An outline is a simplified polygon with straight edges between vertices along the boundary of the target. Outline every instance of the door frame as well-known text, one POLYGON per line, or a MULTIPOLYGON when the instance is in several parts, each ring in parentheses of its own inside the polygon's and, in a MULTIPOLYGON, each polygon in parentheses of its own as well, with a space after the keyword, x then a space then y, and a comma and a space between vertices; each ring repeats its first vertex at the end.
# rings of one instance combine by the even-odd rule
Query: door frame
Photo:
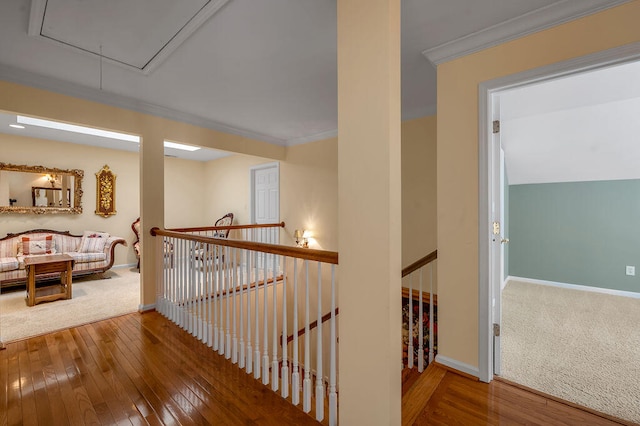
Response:
POLYGON ((492 249, 491 227, 492 217, 493 190, 491 185, 493 146, 492 122, 494 115, 493 97, 502 91, 554 79, 600 68, 636 61, 640 59, 640 42, 627 45, 503 77, 479 83, 479 92, 478 179, 478 259, 479 263, 478 324, 478 336, 479 340, 478 357, 479 380, 489 383, 494 377, 493 326, 493 299, 500 296, 496 283, 490 279, 497 267, 501 267, 499 258, 492 249))
POLYGON ((277 202, 278 216, 278 221, 280 217, 280 162, 274 162, 266 163, 253 166, 250 167, 250 223, 256 223, 256 213, 255 215, 256 208, 255 189, 256 185, 255 180, 256 173, 257 171, 271 168, 275 168, 277 170, 278 180, 278 198, 277 202))

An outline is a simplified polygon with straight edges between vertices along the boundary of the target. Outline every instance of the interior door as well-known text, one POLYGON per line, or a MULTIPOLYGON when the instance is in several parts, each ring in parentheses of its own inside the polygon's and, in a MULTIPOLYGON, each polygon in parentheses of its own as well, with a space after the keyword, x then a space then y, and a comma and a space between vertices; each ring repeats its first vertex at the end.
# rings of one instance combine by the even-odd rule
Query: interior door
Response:
MULTIPOLYGON (((252 195, 252 222, 258 224, 276 223, 279 222, 279 168, 278 163, 269 163, 271 164, 262 165, 251 169, 252 195)), ((253 239, 255 241, 275 244, 279 243, 279 228, 268 228, 266 229, 258 229, 253 239)), ((264 256, 258 256, 258 267, 264 266, 264 256)), ((268 266, 272 265, 272 255, 267 257, 268 266)))

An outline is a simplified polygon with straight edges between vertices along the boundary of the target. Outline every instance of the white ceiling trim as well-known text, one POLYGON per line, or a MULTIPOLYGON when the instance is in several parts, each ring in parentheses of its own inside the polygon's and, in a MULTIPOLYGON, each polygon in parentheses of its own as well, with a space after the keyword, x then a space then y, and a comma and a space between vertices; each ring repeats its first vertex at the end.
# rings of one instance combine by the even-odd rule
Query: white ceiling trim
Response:
MULTIPOLYGON (((103 56, 102 59, 108 62, 130 70, 134 70, 147 75, 154 71, 163 62, 184 42, 194 33, 210 18, 222 8, 229 0, 211 0, 194 15, 185 26, 180 29, 170 41, 166 44, 154 55, 152 59, 141 68, 103 56)), ((28 28, 28 35, 43 38, 62 46, 71 47, 82 54, 101 57, 101 55, 54 39, 49 37, 42 36, 41 32, 46 8, 47 0, 31 0, 31 5, 28 28)))
POLYGON ((330 138, 337 137, 338 133, 338 129, 334 129, 326 131, 307 136, 296 138, 288 139, 286 142, 286 146, 290 146, 313 142, 321 140, 330 138))
POLYGON ((435 66, 506 42, 527 35, 591 14, 626 3, 631 0, 563 0, 563 1, 546 6, 517 17, 467 35, 457 39, 423 51, 422 54, 435 66))
MULTIPOLYGON (((0 80, 21 84, 61 94, 138 112, 152 115, 205 128, 261 141, 281 146, 287 145, 284 140, 260 133, 231 126, 191 114, 138 100, 132 98, 106 92, 96 89, 71 83, 63 80, 48 77, 5 65, 0 64, 0 80)), ((23 111, 11 111, 18 113, 23 111)))

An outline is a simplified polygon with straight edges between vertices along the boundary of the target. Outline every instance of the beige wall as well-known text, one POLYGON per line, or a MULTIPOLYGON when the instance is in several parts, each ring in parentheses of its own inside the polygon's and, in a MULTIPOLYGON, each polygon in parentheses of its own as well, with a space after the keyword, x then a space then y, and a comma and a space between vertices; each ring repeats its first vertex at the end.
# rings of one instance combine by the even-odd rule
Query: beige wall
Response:
POLYGON ((310 231, 312 237, 309 243, 310 248, 338 251, 338 238, 337 234, 338 210, 337 191, 338 187, 337 164, 337 139, 334 138, 311 143, 289 147, 286 151, 286 160, 280 165, 281 181, 281 216, 286 222, 286 234, 291 244, 294 244, 293 235, 295 229, 304 229, 310 231))
POLYGON ((239 154, 226 157, 206 163, 205 170, 205 183, 204 187, 208 196, 205 201, 204 209, 205 213, 204 224, 211 226, 219 218, 230 212, 234 214, 234 224, 250 224, 250 202, 249 198, 250 184, 249 170, 251 166, 273 161, 263 158, 239 154))
POLYGON ((404 267, 421 258, 437 248, 436 193, 436 116, 430 116, 402 122, 402 262, 404 267))
POLYGON ((478 367, 478 83, 639 41, 640 1, 632 2, 480 52, 438 66, 437 167, 439 301, 439 354, 478 367))
POLYGON ((164 167, 165 191, 165 228, 177 228, 202 226, 207 223, 204 209, 208 195, 206 188, 205 162, 196 161, 165 157, 164 167))

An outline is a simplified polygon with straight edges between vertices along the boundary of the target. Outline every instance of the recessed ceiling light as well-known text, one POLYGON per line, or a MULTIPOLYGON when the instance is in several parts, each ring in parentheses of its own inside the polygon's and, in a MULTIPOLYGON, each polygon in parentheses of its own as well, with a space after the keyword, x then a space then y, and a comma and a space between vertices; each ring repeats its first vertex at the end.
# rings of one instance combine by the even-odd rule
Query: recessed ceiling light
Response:
POLYGON ((13 128, 19 129, 23 129, 26 127, 18 124, 10 124, 9 126, 13 128))
POLYGON ((164 141, 164 147, 166 148, 170 148, 188 151, 195 151, 200 149, 200 147, 171 142, 169 141, 164 141))
POLYGON ((17 116, 17 122, 23 124, 31 125, 72 132, 91 135, 139 143, 141 139, 137 136, 116 132, 102 130, 94 128, 68 124, 59 122, 22 116, 17 116))

